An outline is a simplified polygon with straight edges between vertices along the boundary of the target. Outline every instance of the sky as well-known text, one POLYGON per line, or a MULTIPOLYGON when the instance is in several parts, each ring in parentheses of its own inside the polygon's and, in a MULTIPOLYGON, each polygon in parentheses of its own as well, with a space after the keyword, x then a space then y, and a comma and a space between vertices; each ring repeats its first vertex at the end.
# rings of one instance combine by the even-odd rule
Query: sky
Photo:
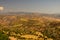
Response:
MULTIPOLYGON (((60 13, 60 0, 0 0, 0 7, 2 7, 4 8, 3 12, 34 12, 47 13, 60 13)), ((2 8, 0 8, 0 9, 1 9, 2 8)))

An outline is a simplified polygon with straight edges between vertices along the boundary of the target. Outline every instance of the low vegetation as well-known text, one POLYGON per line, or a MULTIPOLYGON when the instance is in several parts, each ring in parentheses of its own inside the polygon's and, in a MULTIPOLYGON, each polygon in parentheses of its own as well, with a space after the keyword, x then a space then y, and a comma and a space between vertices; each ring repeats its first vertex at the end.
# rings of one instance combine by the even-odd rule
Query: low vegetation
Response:
POLYGON ((26 15, 21 15, 23 16, 19 15, 21 16, 13 15, 0 15, 0 40, 60 40, 60 21, 54 18, 55 19, 51 18, 42 16, 38 16, 34 15, 33 16, 29 15, 30 16, 26 15))

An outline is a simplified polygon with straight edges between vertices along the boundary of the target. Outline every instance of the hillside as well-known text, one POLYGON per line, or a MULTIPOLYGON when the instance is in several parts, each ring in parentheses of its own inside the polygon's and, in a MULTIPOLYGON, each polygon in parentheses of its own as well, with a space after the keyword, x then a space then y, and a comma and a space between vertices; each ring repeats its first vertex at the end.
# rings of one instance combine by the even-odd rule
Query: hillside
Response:
POLYGON ((15 14, 11 15, 13 14, 9 15, 0 15, 0 36, 1 34, 0 39, 1 40, 10 40, 8 39, 13 40, 60 40, 60 19, 48 16, 44 16, 43 14, 43 16, 35 13, 36 14, 32 13, 34 14, 23 14, 15 15, 17 14, 13 15, 15 14), (5 39, 3 39, 4 37, 5 39), (5 38, 5 37, 6 37, 7 38, 5 38))

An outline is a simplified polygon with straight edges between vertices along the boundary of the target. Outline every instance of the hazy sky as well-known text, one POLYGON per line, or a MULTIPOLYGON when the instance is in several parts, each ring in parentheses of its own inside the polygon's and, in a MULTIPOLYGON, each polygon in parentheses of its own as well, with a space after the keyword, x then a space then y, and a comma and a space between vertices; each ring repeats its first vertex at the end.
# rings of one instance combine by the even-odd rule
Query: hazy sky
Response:
POLYGON ((4 7, 4 11, 7 12, 11 11, 18 12, 22 11, 27 12, 36 12, 49 13, 60 13, 60 0, 0 0, 0 8, 1 6, 4 7))

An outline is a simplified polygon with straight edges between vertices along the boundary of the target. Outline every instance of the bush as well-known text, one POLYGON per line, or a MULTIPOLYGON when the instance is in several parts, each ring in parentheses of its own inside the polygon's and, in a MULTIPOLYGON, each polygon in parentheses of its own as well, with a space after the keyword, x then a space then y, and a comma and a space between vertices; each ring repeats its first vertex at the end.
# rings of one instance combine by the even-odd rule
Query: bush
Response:
POLYGON ((1 30, 0 32, 0 40, 9 40, 8 35, 4 34, 1 30))

